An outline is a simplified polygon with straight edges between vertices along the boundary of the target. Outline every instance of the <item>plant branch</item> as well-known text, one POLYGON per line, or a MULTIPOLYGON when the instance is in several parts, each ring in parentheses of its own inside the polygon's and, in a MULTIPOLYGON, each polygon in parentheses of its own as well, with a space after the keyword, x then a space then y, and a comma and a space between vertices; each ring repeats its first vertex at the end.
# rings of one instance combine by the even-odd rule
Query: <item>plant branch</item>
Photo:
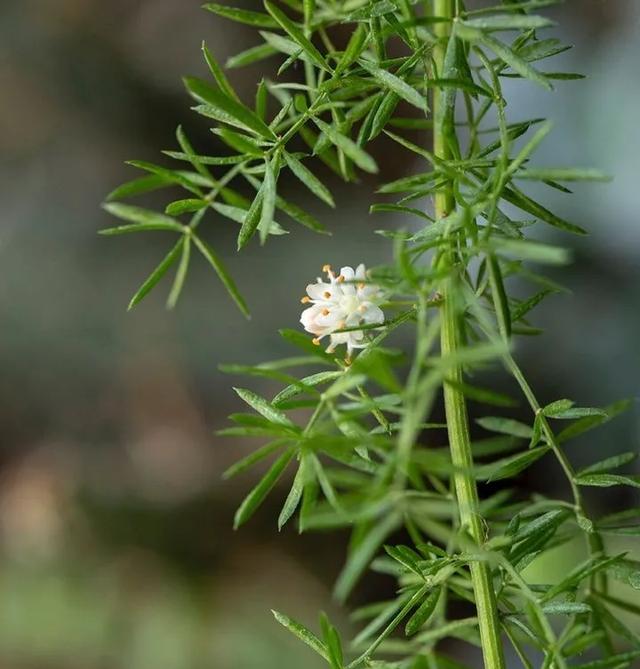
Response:
MULTIPOLYGON (((461 528, 469 532, 474 541, 479 545, 484 544, 484 526, 479 511, 479 497, 473 473, 473 462, 465 397, 460 389, 463 373, 460 364, 452 368, 448 381, 454 382, 444 384, 445 407, 452 461, 455 468, 454 483, 458 503, 461 528)), ((470 568, 478 615, 478 619, 485 669, 504 669, 505 665, 497 606, 490 567, 486 562, 472 562, 470 568)), ((443 260, 452 272, 443 287, 442 323, 441 332, 441 352, 443 356, 455 355, 461 345, 461 335, 456 304, 456 239, 452 236, 443 260)), ((434 154, 440 159, 446 161, 450 156, 444 125, 443 91, 435 87, 433 103, 435 123, 434 132, 434 154)), ((438 76, 442 76, 447 46, 450 38, 450 26, 449 21, 435 24, 439 41, 434 49, 434 61, 438 76)), ((447 217, 455 205, 451 190, 451 184, 447 182, 435 195, 435 208, 436 220, 447 217)), ((454 0, 434 0, 434 15, 439 18, 452 19, 454 15, 454 0)))

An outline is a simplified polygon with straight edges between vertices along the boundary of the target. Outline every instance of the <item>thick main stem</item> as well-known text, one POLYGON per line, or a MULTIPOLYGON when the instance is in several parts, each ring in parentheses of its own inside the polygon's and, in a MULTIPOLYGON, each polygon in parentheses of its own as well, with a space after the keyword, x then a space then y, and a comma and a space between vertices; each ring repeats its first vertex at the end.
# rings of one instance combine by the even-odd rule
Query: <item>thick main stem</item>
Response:
MULTIPOLYGON (((444 388, 445 409, 452 462, 455 468, 454 483, 459 510, 460 526, 470 534, 475 542, 481 546, 485 541, 483 523, 479 510, 479 497, 473 473, 473 461, 465 398, 459 387, 463 377, 461 366, 455 365, 451 370, 444 388)), ((496 600, 490 568, 486 562, 471 562, 470 569, 477 609, 485 669, 504 669, 505 665, 496 600)), ((455 300, 456 282, 454 272, 442 288, 443 297, 441 339, 442 356, 454 355, 461 346, 461 334, 455 300)), ((434 50, 434 60, 437 71, 436 76, 442 77, 445 55, 450 32, 450 21, 454 16, 454 0, 434 0, 434 15, 449 20, 435 24, 440 39, 434 50)), ((444 129, 444 112, 441 89, 435 88, 434 93, 434 152, 436 156, 445 160, 451 157, 444 129)), ((446 185, 435 195, 435 209, 436 219, 448 216, 455 205, 450 185, 446 185)), ((456 261, 455 239, 451 239, 444 261, 452 267, 456 261)))

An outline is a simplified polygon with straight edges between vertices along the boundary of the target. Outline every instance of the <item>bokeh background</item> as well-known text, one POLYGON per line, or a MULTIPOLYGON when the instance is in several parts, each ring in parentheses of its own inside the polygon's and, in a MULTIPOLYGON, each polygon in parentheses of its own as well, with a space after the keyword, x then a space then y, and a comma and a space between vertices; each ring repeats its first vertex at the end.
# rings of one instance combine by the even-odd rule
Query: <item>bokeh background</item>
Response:
MULTIPOLYGON (((282 669, 317 666, 312 656, 273 622, 268 609, 279 608, 313 626, 318 608, 325 608, 348 630, 346 613, 331 602, 330 590, 343 558, 346 536, 298 536, 292 527, 278 535, 274 520, 285 491, 278 491, 245 529, 232 533, 232 513, 253 480, 251 475, 224 483, 219 474, 248 447, 213 434, 240 404, 217 365, 226 362, 252 363, 290 353, 276 329, 297 326, 300 291, 325 262, 375 264, 388 258, 388 246, 372 230, 402 222, 367 215, 376 180, 366 179, 355 189, 330 182, 339 205, 335 211, 320 208, 292 183, 284 184, 288 194, 322 218, 335 236, 319 238, 304 229, 236 256, 231 225, 212 220, 209 233, 248 298, 254 319, 247 325, 204 263, 194 262, 182 301, 173 313, 163 309, 164 284, 131 313, 125 310, 128 299, 168 247, 162 234, 136 238, 99 238, 95 231, 112 223, 98 205, 113 187, 137 174, 122 161, 133 158, 158 161, 160 149, 175 147, 174 127, 181 122, 202 152, 215 150, 204 120, 192 114, 179 75, 205 73, 198 46, 203 38, 221 60, 256 41, 252 31, 202 12, 196 0, 4 0, 0 4, 0 605, 0 664, 3 668, 282 669)), ((535 322, 549 329, 545 339, 520 342, 518 354, 543 400, 569 396, 588 406, 638 395, 640 372, 640 226, 638 222, 640 4, 631 0, 572 0, 550 13, 561 22, 560 35, 576 46, 552 68, 589 73, 587 81, 562 83, 553 95, 525 86, 508 105, 512 118, 542 114, 556 119, 554 134, 539 152, 539 164, 596 165, 614 174, 614 183, 579 188, 572 198, 550 190, 547 200, 563 214, 592 231, 591 237, 575 241, 576 261, 561 277, 574 294, 554 297, 536 312, 535 322)), ((638 447, 638 407, 572 448, 574 462, 638 447)), ((260 76, 273 74, 270 64, 233 72, 233 83, 248 101, 260 76)), ((397 177, 413 168, 389 146, 383 146, 381 181, 397 177)), ((633 492, 608 493, 593 500, 594 509, 634 504, 633 492)), ((374 578, 355 593, 356 603, 388 592, 389 583, 374 578)), ((529 475, 552 490, 561 478, 547 465, 529 475)), ((564 553, 547 568, 565 569, 576 557, 564 553)))

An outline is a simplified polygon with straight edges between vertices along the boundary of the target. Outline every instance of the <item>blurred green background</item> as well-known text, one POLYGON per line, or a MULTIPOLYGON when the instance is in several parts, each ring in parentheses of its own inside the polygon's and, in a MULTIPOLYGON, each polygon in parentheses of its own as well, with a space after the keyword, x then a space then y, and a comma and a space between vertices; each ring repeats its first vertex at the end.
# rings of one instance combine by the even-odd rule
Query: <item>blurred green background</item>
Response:
MULTIPOLYGON (((318 608, 325 608, 348 631, 347 615, 330 601, 332 581, 341 566, 346 536, 297 535, 293 527, 278 535, 274 522, 284 491, 277 492, 245 529, 232 533, 231 515, 251 483, 251 475, 223 483, 220 472, 249 447, 212 434, 240 404, 217 365, 223 362, 253 363, 290 352, 277 334, 278 327, 297 327, 300 292, 324 263, 373 265, 388 258, 388 245, 371 231, 403 223, 367 215, 377 181, 369 178, 354 188, 331 182, 339 208, 323 210, 293 183, 285 183, 285 193, 320 217, 335 235, 321 238, 303 229, 236 256, 231 225, 211 219, 209 237, 227 262, 252 307, 253 320, 247 325, 204 263, 195 263, 181 302, 173 314, 164 310, 162 286, 130 314, 125 310, 128 299, 169 246, 162 234, 133 238, 98 238, 96 231, 112 223, 98 207, 107 192, 137 172, 122 163, 127 158, 161 161, 159 149, 175 148, 174 127, 181 122, 203 154, 217 150, 204 121, 192 114, 179 75, 205 73, 198 44, 204 38, 220 60, 257 42, 253 32, 203 12, 194 0, 4 0, 0 3, 0 326, 0 664, 3 668, 288 669, 317 666, 312 656, 274 623, 268 609, 279 608, 313 626, 318 608)), ((545 114, 557 120, 554 133, 538 154, 539 165, 595 165, 615 175, 613 184, 577 188, 575 197, 548 190, 548 204, 593 232, 588 239, 563 241, 576 245, 576 263, 561 276, 574 295, 556 296, 537 311, 535 321, 549 330, 544 339, 521 341, 518 354, 544 401, 570 396, 586 406, 638 395, 640 372, 640 228, 638 221, 640 3, 629 0, 571 0, 550 14, 561 22, 560 34, 576 47, 549 68, 589 73, 587 81, 561 83, 553 96, 514 81, 509 113, 515 119, 545 114)), ((638 446, 637 408, 571 450, 575 463, 638 446)), ((230 75, 245 101, 252 99, 258 77, 274 75, 272 61, 230 75)), ((380 146, 381 182, 412 169, 391 145, 380 146)), ((593 500, 594 510, 634 504, 633 493, 608 493, 593 500)), ((524 485, 543 483, 549 491, 562 481, 555 470, 547 466, 533 471, 524 485)), ((389 594, 389 582, 374 578, 357 591, 355 602, 389 594)), ((552 565, 561 572, 576 557, 564 553, 552 565)))

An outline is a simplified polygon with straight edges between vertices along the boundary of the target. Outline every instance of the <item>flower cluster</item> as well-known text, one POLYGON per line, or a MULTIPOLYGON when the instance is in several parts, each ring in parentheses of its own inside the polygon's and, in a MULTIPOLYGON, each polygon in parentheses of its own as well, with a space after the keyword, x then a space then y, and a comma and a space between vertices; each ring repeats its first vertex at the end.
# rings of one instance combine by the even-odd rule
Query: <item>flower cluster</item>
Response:
POLYGON ((354 349, 364 348, 368 342, 365 330, 351 329, 364 325, 368 326, 382 324, 385 316, 379 306, 384 296, 380 287, 367 282, 365 265, 361 264, 355 270, 351 267, 342 267, 337 276, 328 264, 322 268, 329 280, 324 282, 319 276, 316 283, 307 285, 307 295, 301 299, 303 304, 312 304, 303 311, 300 320, 306 331, 315 335, 313 342, 318 345, 323 337, 330 336, 330 344, 326 352, 333 352, 338 345, 346 344, 349 358, 354 349))

